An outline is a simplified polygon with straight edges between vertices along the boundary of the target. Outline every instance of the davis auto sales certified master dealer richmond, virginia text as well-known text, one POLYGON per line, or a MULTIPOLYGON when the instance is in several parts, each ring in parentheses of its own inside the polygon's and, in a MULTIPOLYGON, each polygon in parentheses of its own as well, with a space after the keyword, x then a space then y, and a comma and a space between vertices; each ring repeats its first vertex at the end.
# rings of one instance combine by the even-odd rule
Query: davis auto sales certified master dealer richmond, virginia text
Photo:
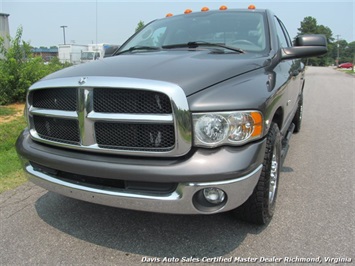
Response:
POLYGON ((204 257, 200 258, 192 257, 184 257, 180 258, 174 257, 166 257, 162 258, 154 257, 142 257, 141 263, 305 263, 320 264, 324 262, 329 264, 348 263, 352 263, 352 258, 346 257, 339 257, 335 258, 331 257, 324 257, 323 260, 320 256, 318 257, 297 257, 299 256, 291 257, 275 257, 277 256, 269 257, 224 257, 221 256, 217 257, 204 257))

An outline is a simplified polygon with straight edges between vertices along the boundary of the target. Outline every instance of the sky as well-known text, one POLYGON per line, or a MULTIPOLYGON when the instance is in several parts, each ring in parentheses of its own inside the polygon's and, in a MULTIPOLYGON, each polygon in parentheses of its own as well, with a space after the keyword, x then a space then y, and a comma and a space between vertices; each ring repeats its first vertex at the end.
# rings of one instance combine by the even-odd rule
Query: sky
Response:
POLYGON ((166 13, 181 14, 188 8, 198 12, 204 5, 211 9, 218 9, 221 5, 225 5, 229 8, 247 8, 249 4, 254 4, 258 8, 271 10, 282 20, 289 32, 291 38, 296 36, 301 22, 305 17, 310 16, 316 18, 318 25, 324 25, 331 29, 334 37, 350 42, 355 41, 355 24, 354 20, 355 8, 355 0, 315 0, 311 1, 303 0, 266 1, 258 0, 242 0, 230 1, 214 0, 204 1, 198 0, 192 1, 182 0, 178 1, 166 0, 147 1, 141 0, 130 1, 114 0, 93 0, 85 1, 79 0, 75 1, 69 0, 40 0, 36 1, 24 0, 0 0, 0 13, 10 14, 9 19, 10 35, 14 36, 18 27, 23 26, 23 40, 35 47, 45 46, 43 47, 57 46, 64 43, 63 28, 60 26, 66 26, 65 31, 66 43, 86 44, 93 43, 121 44, 133 34, 140 20, 146 24, 155 19, 165 17, 166 13))

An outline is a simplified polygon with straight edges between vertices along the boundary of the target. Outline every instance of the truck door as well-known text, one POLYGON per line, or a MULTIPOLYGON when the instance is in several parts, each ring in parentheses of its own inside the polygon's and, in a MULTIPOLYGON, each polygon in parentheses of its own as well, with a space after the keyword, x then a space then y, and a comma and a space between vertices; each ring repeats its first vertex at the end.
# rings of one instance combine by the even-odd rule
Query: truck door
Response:
MULTIPOLYGON (((300 60, 288 60, 280 63, 283 74, 287 80, 287 89, 286 96, 287 94, 286 111, 287 116, 286 119, 286 124, 292 120, 295 113, 297 109, 297 103, 299 95, 300 95, 302 78, 302 72, 300 69, 300 60)), ((279 41, 280 47, 291 47, 292 43, 288 33, 285 27, 281 21, 275 16, 275 24, 279 41)))

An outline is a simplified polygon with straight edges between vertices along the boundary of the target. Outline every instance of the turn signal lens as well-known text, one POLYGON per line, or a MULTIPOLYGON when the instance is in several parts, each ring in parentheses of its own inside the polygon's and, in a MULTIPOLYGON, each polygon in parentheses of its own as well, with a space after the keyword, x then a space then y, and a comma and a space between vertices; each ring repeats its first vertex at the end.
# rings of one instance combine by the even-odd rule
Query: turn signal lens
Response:
POLYGON ((258 112, 251 112, 251 114, 250 114, 254 122, 254 130, 251 136, 253 137, 257 137, 262 135, 263 132, 262 131, 263 127, 262 120, 263 122, 261 114, 258 112))

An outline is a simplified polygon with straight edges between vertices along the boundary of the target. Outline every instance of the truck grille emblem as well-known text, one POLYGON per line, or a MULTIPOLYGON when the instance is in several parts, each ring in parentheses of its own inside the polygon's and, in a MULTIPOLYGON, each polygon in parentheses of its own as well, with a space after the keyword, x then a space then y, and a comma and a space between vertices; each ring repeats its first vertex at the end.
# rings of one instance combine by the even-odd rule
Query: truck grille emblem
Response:
POLYGON ((87 79, 87 77, 83 77, 81 78, 80 78, 78 82, 80 86, 81 85, 82 85, 86 83, 87 79))

